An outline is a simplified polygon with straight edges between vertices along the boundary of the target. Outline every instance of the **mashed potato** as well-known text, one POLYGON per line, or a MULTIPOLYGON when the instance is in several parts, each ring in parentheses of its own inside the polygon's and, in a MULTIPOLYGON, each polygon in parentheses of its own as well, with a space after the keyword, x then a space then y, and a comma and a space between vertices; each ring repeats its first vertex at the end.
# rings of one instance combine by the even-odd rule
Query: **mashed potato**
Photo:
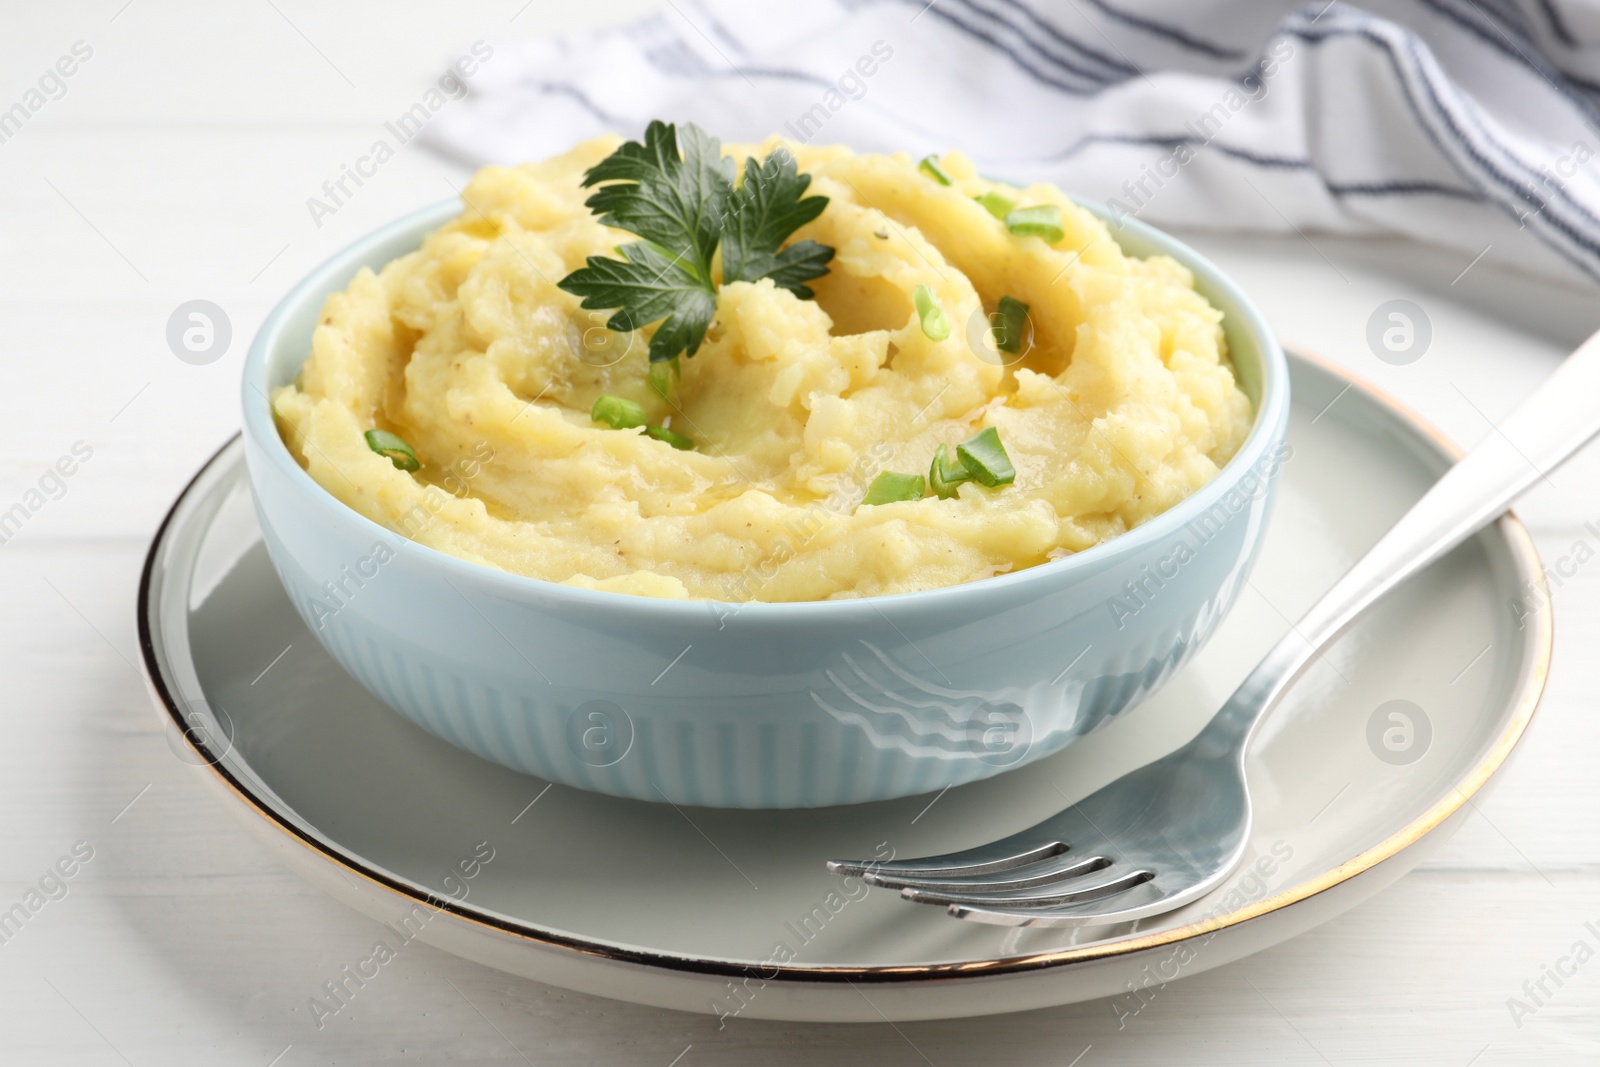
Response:
POLYGON ((708 338, 683 371, 671 404, 647 382, 646 331, 616 335, 555 284, 593 255, 608 255, 633 236, 602 226, 584 204, 583 173, 621 143, 606 137, 544 163, 482 170, 465 190, 466 212, 377 274, 365 270, 327 302, 300 380, 272 396, 283 437, 314 479, 351 508, 430 547, 494 568, 573 586, 671 598, 794 601, 889 594, 969 582, 1091 548, 1163 512, 1209 481, 1245 439, 1253 414, 1229 363, 1218 311, 1194 290, 1191 273, 1170 259, 1126 257, 1103 224, 1048 184, 1013 190, 982 179, 959 153, 942 160, 953 185, 940 185, 904 156, 858 156, 843 148, 789 146, 828 208, 794 235, 835 247, 836 255, 808 302, 766 281, 723 285, 708 338), (877 472, 926 473, 935 450, 995 426, 1018 473, 1012 486, 961 485, 958 497, 857 506, 877 472), (1059 204, 1066 236, 1057 243, 1016 235, 973 198, 996 188, 1022 205, 1059 204), (694 452, 591 421, 590 406, 603 393, 637 400, 650 418, 697 442, 694 452), (1031 332, 1020 358, 994 351, 986 316, 1006 294, 1030 305, 1031 332), (409 474, 369 448, 362 434, 373 427, 396 433, 414 448, 422 468, 409 474), (919 284, 931 289, 952 329, 940 342, 924 336, 911 296, 919 284))

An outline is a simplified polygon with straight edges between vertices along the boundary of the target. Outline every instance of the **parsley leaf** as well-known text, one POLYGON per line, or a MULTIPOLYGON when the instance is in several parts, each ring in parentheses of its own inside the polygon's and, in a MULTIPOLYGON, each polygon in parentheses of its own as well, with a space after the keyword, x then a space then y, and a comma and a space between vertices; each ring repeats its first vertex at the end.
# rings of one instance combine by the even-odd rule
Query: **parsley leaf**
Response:
POLYGON ((695 355, 715 314, 717 297, 712 265, 719 243, 723 248, 724 281, 753 281, 766 277, 804 300, 815 294, 804 282, 824 274, 835 250, 808 239, 782 249, 783 241, 796 229, 816 218, 828 203, 825 197, 803 197, 811 177, 800 174, 793 154, 780 148, 761 163, 749 159, 743 183, 735 189, 733 160, 721 156, 721 142, 688 122, 680 128, 658 121, 649 123, 643 142, 627 142, 584 174, 583 186, 603 185, 585 202, 607 226, 631 232, 644 239, 619 248, 620 259, 594 255, 558 283, 560 289, 581 297, 583 309, 617 309, 606 325, 621 333, 660 321, 649 343, 651 365, 695 355))
POLYGON ((589 256, 585 267, 565 277, 559 287, 583 298, 583 308, 618 308, 606 325, 616 332, 627 332, 654 321, 663 320, 649 342, 650 363, 674 359, 685 350, 691 357, 697 350, 716 311, 715 295, 708 279, 682 260, 652 243, 641 241, 620 247, 624 259, 589 256))
POLYGON ((723 242, 723 281, 753 281, 766 277, 805 300, 815 295, 803 282, 826 273, 835 250, 812 240, 804 240, 779 251, 784 240, 797 229, 818 217, 829 201, 823 196, 802 197, 812 178, 799 172, 793 154, 779 147, 762 163, 747 159, 743 182, 728 199, 723 242))
POLYGON ((627 142, 584 174, 583 187, 613 180, 585 201, 605 225, 631 232, 684 259, 709 283, 712 258, 717 247, 733 176, 733 161, 722 156, 720 142, 692 124, 684 124, 680 145, 676 127, 654 120, 647 128, 644 143, 627 142))

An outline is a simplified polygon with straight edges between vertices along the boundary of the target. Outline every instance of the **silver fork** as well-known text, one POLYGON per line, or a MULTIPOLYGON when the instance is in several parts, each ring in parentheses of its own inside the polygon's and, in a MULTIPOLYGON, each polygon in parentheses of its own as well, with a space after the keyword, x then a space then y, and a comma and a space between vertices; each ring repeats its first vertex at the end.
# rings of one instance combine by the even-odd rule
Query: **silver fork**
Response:
POLYGON ((1170 911, 1199 898, 1219 885, 1243 859, 1254 817, 1244 769, 1244 756, 1257 725, 1314 658, 1372 604, 1502 514, 1511 502, 1600 431, 1600 337, 1599 332, 1582 344, 1524 403, 1453 467, 1361 558, 1266 656, 1195 738, 1177 751, 1129 773, 1045 821, 1001 840, 959 852, 902 861, 828 861, 828 870, 900 892, 906 900, 947 906, 952 916, 1000 925, 1073 927, 1116 924, 1170 911))

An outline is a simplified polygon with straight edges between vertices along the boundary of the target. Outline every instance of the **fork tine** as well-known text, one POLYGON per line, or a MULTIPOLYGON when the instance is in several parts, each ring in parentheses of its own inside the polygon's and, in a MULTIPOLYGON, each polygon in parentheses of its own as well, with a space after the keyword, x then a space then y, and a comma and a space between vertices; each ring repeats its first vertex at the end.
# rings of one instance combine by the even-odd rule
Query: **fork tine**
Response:
POLYGON ((1111 925, 1132 921, 1168 910, 1164 901, 1149 906, 1119 911, 1086 912, 1064 911, 991 908, 970 905, 954 904, 948 905, 948 914, 956 918, 988 924, 1014 927, 1073 928, 1111 925))
POLYGON ((1052 865, 1041 871, 1036 870, 1038 863, 1025 868, 1029 873, 1010 877, 935 878, 868 871, 860 876, 868 885, 892 889, 914 889, 920 891, 960 891, 983 892, 1013 891, 1044 885, 1055 884, 1110 867, 1113 861, 1104 856, 1089 856, 1064 865, 1052 865))
POLYGON ((1145 868, 1122 873, 1085 885, 1075 884, 1069 888, 1037 893, 1015 892, 1007 893, 924 890, 908 887, 901 890, 902 898, 922 903, 1010 909, 1044 908, 1097 899, 1126 891, 1155 878, 1155 873, 1145 868))
POLYGON ((906 878, 946 878, 979 876, 1007 871, 1034 864, 1068 852, 1070 848, 1066 843, 1056 840, 1019 851, 996 853, 993 843, 960 852, 901 861, 827 861, 826 866, 830 872, 847 876, 865 877, 869 872, 906 878))
POLYGON ((953 917, 982 923, 1015 927, 1070 928, 1105 926, 1137 921, 1150 916, 1168 913, 1201 898, 1207 890, 1203 884, 1175 892, 1168 892, 1132 905, 1108 908, 1091 904, 1053 908, 1023 908, 991 907, 958 903, 948 905, 948 913, 953 917))

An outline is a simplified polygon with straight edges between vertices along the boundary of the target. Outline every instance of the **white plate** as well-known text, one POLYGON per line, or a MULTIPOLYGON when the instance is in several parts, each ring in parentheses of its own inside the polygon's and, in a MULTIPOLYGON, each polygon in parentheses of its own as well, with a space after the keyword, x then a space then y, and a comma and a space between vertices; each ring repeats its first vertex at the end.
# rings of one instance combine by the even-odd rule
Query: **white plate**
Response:
POLYGON ((684 1010, 810 1021, 906 1020, 1008 1012, 1114 995, 1120 1013, 1140 1007, 1139 988, 1208 969, 1284 940, 1360 902, 1402 874, 1448 834, 1521 737, 1543 689, 1552 641, 1547 611, 1518 619, 1513 602, 1547 603, 1533 543, 1515 519, 1503 520, 1418 578, 1355 627, 1303 681, 1262 731, 1248 765, 1258 816, 1251 863, 1225 888, 1184 910, 1127 927, 1086 931, 1012 930, 963 922, 825 873, 825 858, 925 854, 966 847, 1026 826, 1188 739, 1270 644, 1413 501, 1449 461, 1448 445, 1414 418, 1334 369, 1296 357, 1290 460, 1262 559, 1241 602, 1198 658, 1149 702, 1048 760, 940 795, 844 808, 790 811, 682 809, 553 787, 452 748, 385 709, 328 659, 287 602, 260 543, 237 440, 212 459, 181 496, 153 543, 141 589, 139 622, 145 665, 175 745, 244 824, 308 880, 389 927, 376 932, 368 978, 410 937, 509 972, 600 995, 684 1010))

